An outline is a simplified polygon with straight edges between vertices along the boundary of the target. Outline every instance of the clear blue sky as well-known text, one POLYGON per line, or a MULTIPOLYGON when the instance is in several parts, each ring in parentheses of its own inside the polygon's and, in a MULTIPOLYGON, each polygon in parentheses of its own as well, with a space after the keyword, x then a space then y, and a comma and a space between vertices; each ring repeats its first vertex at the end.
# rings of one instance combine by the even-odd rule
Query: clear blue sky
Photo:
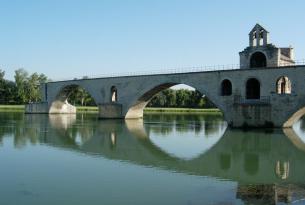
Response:
POLYGON ((275 45, 282 46, 292 45, 295 49, 297 59, 305 59, 305 0, 288 1, 268 0, 244 1, 246 0, 235 1, 215 0, 211 1, 193 0, 176 1, 164 0, 56 0, 0 0, 0 68, 6 71, 6 78, 13 79, 14 71, 19 68, 24 68, 30 72, 44 73, 52 79, 111 73, 181 67, 239 63, 238 53, 248 45, 248 33, 257 22, 264 26, 271 34, 271 40, 275 45))

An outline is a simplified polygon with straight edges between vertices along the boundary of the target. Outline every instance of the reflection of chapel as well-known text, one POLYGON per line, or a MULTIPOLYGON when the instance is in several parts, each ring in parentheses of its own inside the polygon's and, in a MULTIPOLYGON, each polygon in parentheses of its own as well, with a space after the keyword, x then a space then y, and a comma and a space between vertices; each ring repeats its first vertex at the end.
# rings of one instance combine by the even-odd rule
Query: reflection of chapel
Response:
POLYGON ((245 68, 273 67, 285 66, 294 65, 294 53, 293 48, 289 47, 283 48, 279 48, 275 46, 269 42, 269 32, 260 25, 256 24, 249 34, 249 46, 239 53, 240 57, 240 68, 244 69, 245 68))

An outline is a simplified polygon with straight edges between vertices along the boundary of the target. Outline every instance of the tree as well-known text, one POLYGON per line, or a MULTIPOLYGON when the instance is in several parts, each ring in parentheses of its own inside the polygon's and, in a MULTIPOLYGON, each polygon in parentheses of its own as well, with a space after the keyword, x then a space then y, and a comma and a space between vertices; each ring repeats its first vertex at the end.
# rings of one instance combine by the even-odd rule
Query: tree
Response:
POLYGON ((17 92, 17 97, 18 95, 17 102, 20 104, 28 103, 33 102, 37 102, 41 100, 40 89, 40 84, 47 82, 47 77, 43 74, 34 73, 30 75, 29 74, 26 70, 22 69, 19 69, 15 71, 15 80, 17 92))
POLYGON ((15 71, 15 80, 17 91, 18 99, 18 103, 20 103, 22 104, 27 102, 27 96, 28 78, 28 72, 22 68, 15 71))
POLYGON ((5 73, 5 71, 0 70, 0 103, 5 104, 15 104, 16 102, 16 95, 17 97, 16 91, 16 87, 14 82, 10 81, 4 79, 5 73))
POLYGON ((195 90, 179 89, 181 90, 165 89, 167 90, 162 91, 153 97, 151 101, 149 102, 148 106, 151 107, 172 107, 191 108, 214 108, 215 106, 207 97, 202 95, 199 91, 195 90))

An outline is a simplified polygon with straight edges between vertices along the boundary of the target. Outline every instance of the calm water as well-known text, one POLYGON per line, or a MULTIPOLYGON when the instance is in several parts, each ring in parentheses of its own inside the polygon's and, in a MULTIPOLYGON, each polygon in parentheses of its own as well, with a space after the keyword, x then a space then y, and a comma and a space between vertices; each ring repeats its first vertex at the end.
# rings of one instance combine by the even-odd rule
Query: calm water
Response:
POLYGON ((305 135, 305 120, 297 122, 293 129, 283 130, 279 129, 254 131, 230 130, 221 117, 210 115, 146 115, 144 120, 97 120, 94 114, 62 115, 24 115, 20 113, 0 113, 0 204, 6 205, 17 204, 44 205, 123 204, 140 205, 159 204, 191 205, 202 204, 272 204, 276 201, 280 204, 292 203, 305 205, 305 135))

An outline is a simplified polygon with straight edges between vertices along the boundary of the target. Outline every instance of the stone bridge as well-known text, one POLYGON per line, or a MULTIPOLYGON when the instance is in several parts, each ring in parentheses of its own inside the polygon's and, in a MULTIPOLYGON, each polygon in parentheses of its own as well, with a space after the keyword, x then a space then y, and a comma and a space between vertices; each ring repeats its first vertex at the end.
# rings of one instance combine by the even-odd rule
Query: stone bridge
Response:
POLYGON ((294 51, 292 47, 280 48, 275 46, 269 42, 269 32, 260 25, 256 24, 249 34, 249 46, 239 53, 240 59, 240 69, 162 74, 109 77, 89 79, 79 79, 64 81, 50 82, 43 85, 42 90, 43 102, 26 106, 26 113, 76 113, 76 108, 71 105, 67 101, 71 87, 79 86, 85 89, 94 99, 99 108, 99 118, 143 118, 143 110, 154 95, 163 90, 178 84, 185 84, 194 88, 211 100, 222 112, 226 121, 230 126, 235 127, 249 126, 256 127, 291 127, 305 112, 305 91, 304 87, 305 77, 305 63, 298 65, 294 58, 294 51))
POLYGON ((44 84, 42 89, 43 103, 34 104, 29 104, 26 108, 26 113, 48 113, 52 114, 57 113, 76 113, 76 108, 68 103, 69 89, 72 86, 78 86, 85 89, 93 98, 98 106, 100 118, 143 118, 143 110, 154 95, 163 90, 178 84, 185 84, 194 88, 207 97, 222 111, 224 118, 230 126, 235 127, 247 126, 260 127, 289 127, 303 115, 305 111, 305 91, 304 87, 305 77, 305 66, 291 66, 256 68, 199 72, 164 74, 129 76, 88 79, 79 79, 64 81, 51 82, 44 84))

